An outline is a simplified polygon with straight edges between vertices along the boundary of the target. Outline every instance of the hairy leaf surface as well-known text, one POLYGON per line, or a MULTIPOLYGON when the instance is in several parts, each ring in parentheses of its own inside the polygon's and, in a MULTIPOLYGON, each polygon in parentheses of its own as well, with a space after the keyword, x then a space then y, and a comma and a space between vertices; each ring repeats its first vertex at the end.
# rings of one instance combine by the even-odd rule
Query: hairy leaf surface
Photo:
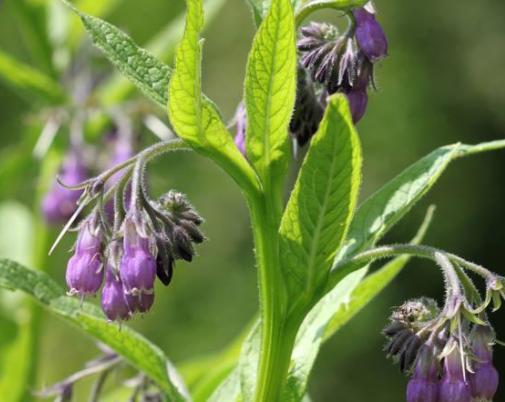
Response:
POLYGON ((298 294, 301 290, 311 296, 313 291, 323 283, 335 255, 345 238, 357 201, 361 177, 361 149, 359 139, 352 123, 347 103, 343 96, 337 95, 331 98, 318 131, 311 140, 310 148, 302 166, 296 183, 283 216, 280 229, 281 241, 281 262, 285 278, 290 281, 293 293, 298 294))
POLYGON ((275 188, 275 182, 281 178, 287 167, 289 148, 288 128, 291 117, 295 99, 296 85, 296 54, 294 17, 291 5, 289 0, 274 0, 268 13, 255 36, 247 65, 245 85, 245 102, 248 122, 246 140, 246 147, 248 158, 254 166, 263 180, 268 191, 275 188))
POLYGON ((185 401, 184 391, 180 389, 169 377, 168 371, 174 369, 161 350, 142 336, 126 326, 121 327, 107 322, 97 307, 87 302, 82 303, 77 299, 66 296, 65 291, 43 272, 29 269, 15 262, 5 259, 0 259, 0 287, 12 290, 20 290, 30 295, 47 308, 53 313, 67 320, 94 338, 106 344, 130 362, 133 366, 142 371, 154 381, 172 401, 185 401))
POLYGON ((204 22, 203 10, 201 0, 188 0, 185 32, 176 54, 176 67, 170 82, 168 110, 170 120, 179 136, 191 145, 194 149, 211 158, 234 178, 241 186, 245 190, 257 187, 257 181, 256 174, 237 148, 230 133, 225 126, 214 104, 201 93, 201 43, 200 35, 204 22))

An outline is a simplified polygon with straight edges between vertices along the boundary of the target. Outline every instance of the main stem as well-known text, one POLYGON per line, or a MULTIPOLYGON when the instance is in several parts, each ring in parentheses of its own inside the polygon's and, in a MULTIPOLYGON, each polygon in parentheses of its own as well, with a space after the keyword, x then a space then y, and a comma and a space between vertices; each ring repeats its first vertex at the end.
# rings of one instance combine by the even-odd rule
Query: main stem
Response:
POLYGON ((250 203, 251 215, 255 243, 260 293, 260 303, 262 334, 261 346, 259 360, 258 379, 255 398, 255 402, 276 402, 280 400, 281 393, 287 374, 298 326, 287 320, 286 311, 285 288, 283 283, 279 264, 278 241, 278 221, 274 203, 262 196, 250 203))

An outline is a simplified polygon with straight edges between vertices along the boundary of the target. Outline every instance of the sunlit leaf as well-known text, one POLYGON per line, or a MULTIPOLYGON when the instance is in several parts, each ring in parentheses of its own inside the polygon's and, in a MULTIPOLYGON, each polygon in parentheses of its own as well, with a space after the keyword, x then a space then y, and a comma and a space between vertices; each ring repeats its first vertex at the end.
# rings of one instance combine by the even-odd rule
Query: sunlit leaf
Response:
POLYGON ((66 296, 64 290, 58 285, 45 273, 29 269, 15 262, 5 259, 0 259, 0 287, 12 290, 21 290, 34 298, 56 315, 69 321, 87 334, 109 346, 134 366, 149 376, 172 401, 185 401, 189 398, 185 397, 184 390, 179 389, 176 381, 172 381, 169 377, 169 371, 174 369, 161 350, 135 331, 126 326, 121 327, 107 322, 97 307, 87 302, 82 303, 78 299, 66 296))

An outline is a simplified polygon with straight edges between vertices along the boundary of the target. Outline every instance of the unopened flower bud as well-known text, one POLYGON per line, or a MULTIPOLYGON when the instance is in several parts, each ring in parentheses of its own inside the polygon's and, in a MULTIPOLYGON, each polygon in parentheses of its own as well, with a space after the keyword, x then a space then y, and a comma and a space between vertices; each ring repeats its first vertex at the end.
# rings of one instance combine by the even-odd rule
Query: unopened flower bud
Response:
POLYGON ((374 63, 387 56, 388 48, 388 43, 384 32, 381 26, 377 21, 374 13, 371 12, 365 8, 359 8, 352 11, 356 22, 356 27, 355 34, 358 45, 369 60, 374 63))
POLYGON ((420 350, 412 378, 409 381, 407 388, 407 402, 438 402, 439 385, 438 382, 438 363, 432 347, 425 344, 420 350))
MULTIPOLYGON (((77 202, 82 194, 83 190, 71 190, 64 187, 55 181, 51 188, 45 196, 41 206, 43 215, 47 222, 51 224, 58 224, 63 223, 70 218, 77 208, 77 202)), ((86 180, 87 176, 86 168, 78 156, 75 152, 70 152, 65 159, 60 170, 59 177, 62 183, 69 186, 76 185, 86 180)))
POLYGON ((189 262, 191 261, 195 253, 192 245, 191 240, 187 232, 180 226, 176 226, 173 231, 173 245, 176 256, 185 260, 189 262))
POLYGON ((108 266, 105 278, 105 284, 102 290, 101 303, 102 309, 109 320, 113 321, 128 320, 131 315, 131 310, 127 303, 125 292, 120 277, 114 273, 112 267, 108 266))
POLYGON ((95 294, 99 289, 102 283, 103 277, 103 268, 101 252, 102 246, 102 236, 101 229, 97 221, 97 217, 93 215, 86 220, 82 224, 79 232, 74 255, 68 260, 66 275, 66 280, 70 294, 77 294, 82 296, 95 294))
POLYGON ((156 263, 156 270, 157 276, 164 285, 167 286, 170 284, 173 274, 174 266, 175 262, 170 249, 168 245, 160 241, 158 244, 158 253, 156 263))
POLYGON ((474 372, 469 375, 472 396, 479 401, 492 401, 497 391, 499 380, 499 373, 493 365, 492 352, 492 344, 495 342, 493 330, 488 326, 476 325, 473 329, 470 337, 471 341, 472 351, 474 355, 475 361, 472 368, 474 372))
POLYGON ((439 402, 471 402, 472 398, 471 391, 464 365, 463 366, 464 356, 462 359, 458 345, 453 341, 449 341, 454 343, 452 350, 444 360, 444 368, 442 378, 439 385, 439 402))
POLYGON ((300 147, 305 145, 316 132, 318 128, 324 112, 322 103, 316 94, 314 85, 303 66, 298 65, 297 86, 296 101, 293 115, 290 124, 290 131, 292 135, 297 141, 300 147))

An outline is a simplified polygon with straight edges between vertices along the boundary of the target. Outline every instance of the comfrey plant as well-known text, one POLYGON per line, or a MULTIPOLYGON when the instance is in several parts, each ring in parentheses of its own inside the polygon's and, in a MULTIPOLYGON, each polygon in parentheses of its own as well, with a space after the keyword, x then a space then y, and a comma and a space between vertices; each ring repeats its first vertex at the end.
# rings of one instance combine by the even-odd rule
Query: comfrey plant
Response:
MULTIPOLYGON (((449 252, 420 244, 434 214, 431 207, 415 238, 406 244, 377 245, 381 238, 427 193, 453 160, 482 152, 505 148, 505 140, 473 145, 456 144, 441 147, 409 167, 358 206, 362 159, 359 135, 355 126, 366 112, 369 90, 375 89, 374 66, 388 55, 388 43, 374 6, 365 0, 264 1, 249 0, 257 28, 247 64, 244 96, 231 123, 224 123, 217 106, 203 93, 201 68, 204 15, 202 0, 187 0, 185 30, 176 52, 174 69, 158 60, 119 29, 66 3, 81 19, 89 35, 106 56, 132 83, 168 112, 168 118, 178 138, 157 143, 121 160, 96 176, 79 182, 62 174, 59 182, 78 194, 77 206, 59 238, 81 217, 73 256, 69 258, 66 276, 69 297, 44 274, 28 270, 15 263, 3 260, 0 285, 26 290, 44 304, 114 350, 112 361, 119 355, 139 371, 144 382, 155 389, 153 399, 172 401, 306 401, 309 375, 322 343, 337 331, 393 280, 412 256, 432 261, 441 271, 446 290, 443 305, 423 297, 409 301, 394 310, 383 334, 389 339, 385 350, 409 376, 405 399, 409 402, 453 402, 492 401, 499 382, 491 353, 497 337, 488 317, 489 309, 498 310, 505 295, 505 277, 449 252), (136 313, 147 313, 153 305, 156 277, 167 286, 171 281, 176 260, 192 261, 196 245, 206 240, 201 230, 202 218, 184 195, 173 189, 153 200, 146 185, 148 161, 179 150, 191 150, 212 160, 238 184, 249 209, 254 238, 260 311, 244 335, 214 360, 199 361, 189 376, 183 366, 179 376, 161 350, 125 325, 120 327, 110 322, 130 320, 136 313), (343 33, 330 23, 308 21, 313 12, 323 9, 337 11, 349 24, 343 33), (293 187, 287 188, 293 139, 297 147, 307 147, 293 187), (369 273, 370 264, 384 258, 393 259, 375 272, 369 273), (101 292, 101 311, 84 298, 101 292), (468 274, 480 276, 486 284, 481 293, 468 274), (234 135, 227 129, 236 126, 234 135)), ((60 396, 68 398, 71 380, 56 388, 60 396)))

